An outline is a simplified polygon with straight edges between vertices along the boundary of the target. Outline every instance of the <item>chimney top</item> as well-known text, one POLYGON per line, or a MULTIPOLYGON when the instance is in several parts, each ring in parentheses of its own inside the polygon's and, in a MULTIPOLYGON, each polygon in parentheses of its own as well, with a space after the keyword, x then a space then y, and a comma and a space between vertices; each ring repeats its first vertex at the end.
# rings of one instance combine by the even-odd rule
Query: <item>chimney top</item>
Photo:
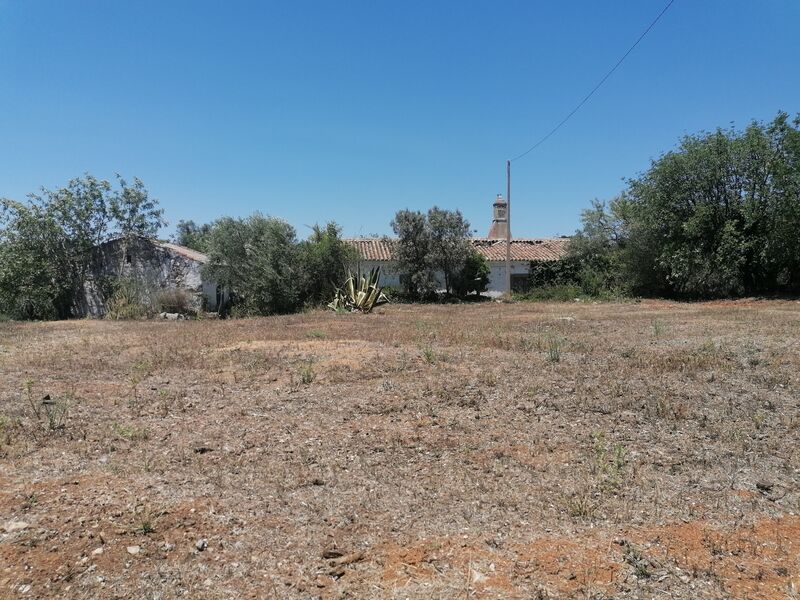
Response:
POLYGON ((502 194, 498 194, 493 204, 493 218, 488 235, 488 239, 506 239, 509 231, 508 226, 507 201, 503 198, 502 194))

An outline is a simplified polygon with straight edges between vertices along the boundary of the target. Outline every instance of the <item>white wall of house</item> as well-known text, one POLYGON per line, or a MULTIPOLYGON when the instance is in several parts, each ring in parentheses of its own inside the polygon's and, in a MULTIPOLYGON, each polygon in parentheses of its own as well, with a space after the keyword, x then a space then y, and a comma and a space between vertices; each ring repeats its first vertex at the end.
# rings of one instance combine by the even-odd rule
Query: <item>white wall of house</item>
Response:
MULTIPOLYGON (((400 274, 394 261, 373 261, 361 260, 358 265, 362 273, 368 273, 371 268, 380 267, 381 271, 381 285, 384 287, 402 288, 402 284, 400 280, 400 274)), ((445 290, 444 276, 442 272, 436 272, 434 275, 438 290, 441 291, 445 290)))
MULTIPOLYGON (((487 292, 499 295, 508 291, 506 285, 506 268, 505 261, 487 261, 490 267, 489 282, 487 288, 487 292)), ((527 275, 529 272, 529 261, 511 261, 511 272, 512 276, 517 275, 527 275)))
POLYGON ((381 275, 380 282, 383 287, 401 288, 400 275, 396 268, 396 263, 393 261, 374 261, 360 260, 357 266, 362 273, 367 273, 374 268, 380 267, 381 271, 381 275))
MULTIPOLYGON (((400 280, 400 274, 394 261, 369 261, 363 260, 358 263, 362 273, 376 267, 381 267, 381 283, 384 287, 388 286, 398 288, 402 287, 400 280)), ((487 293, 491 295, 499 295, 506 292, 505 261, 489 261, 490 272, 487 293)), ((511 261, 511 275, 527 275, 529 271, 529 261, 511 261)), ((436 277, 439 288, 444 289, 444 276, 437 272, 436 277)))

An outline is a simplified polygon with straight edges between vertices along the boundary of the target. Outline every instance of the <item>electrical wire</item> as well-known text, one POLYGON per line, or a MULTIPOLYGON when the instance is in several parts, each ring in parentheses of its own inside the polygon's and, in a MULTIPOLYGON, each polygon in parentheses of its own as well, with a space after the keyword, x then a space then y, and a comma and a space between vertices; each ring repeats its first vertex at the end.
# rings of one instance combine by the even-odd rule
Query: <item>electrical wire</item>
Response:
POLYGON ((509 161, 513 162, 522 158, 537 148, 561 128, 594 94, 617 69, 653 28, 672 5, 675 0, 670 0, 663 9, 649 25, 634 43, 617 62, 603 77, 594 87, 562 121, 557 124, 553 129, 525 151, 509 161))

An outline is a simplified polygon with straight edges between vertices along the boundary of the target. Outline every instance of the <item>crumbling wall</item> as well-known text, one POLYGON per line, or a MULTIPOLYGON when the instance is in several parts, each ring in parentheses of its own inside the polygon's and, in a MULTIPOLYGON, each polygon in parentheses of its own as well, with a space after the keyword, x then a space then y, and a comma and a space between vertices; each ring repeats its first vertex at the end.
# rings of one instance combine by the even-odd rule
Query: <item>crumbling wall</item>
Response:
POLYGON ((135 281, 142 294, 142 301, 155 302, 159 292, 172 289, 185 291, 192 310, 201 310, 203 303, 203 280, 201 274, 202 263, 144 238, 132 238, 127 240, 119 239, 104 243, 94 249, 84 284, 83 297, 77 300, 76 313, 81 316, 105 316, 116 284, 121 280, 129 279, 135 281))

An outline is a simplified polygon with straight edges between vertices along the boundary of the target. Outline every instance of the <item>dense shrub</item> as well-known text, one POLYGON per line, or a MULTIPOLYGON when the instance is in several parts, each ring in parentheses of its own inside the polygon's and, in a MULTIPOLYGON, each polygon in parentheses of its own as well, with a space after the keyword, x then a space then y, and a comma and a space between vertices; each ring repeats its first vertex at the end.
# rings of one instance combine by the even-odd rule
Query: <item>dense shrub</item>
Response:
POLYGON ((299 258, 301 278, 301 300, 307 305, 321 305, 329 302, 337 287, 347 278, 349 269, 358 261, 358 254, 356 249, 341 239, 341 230, 336 223, 331 222, 324 227, 314 226, 310 237, 299 244, 299 258))
POLYGON ((191 297, 186 290, 175 288, 164 289, 158 292, 155 297, 155 304, 158 312, 176 313, 187 314, 195 312, 191 297))
POLYGON ((204 268, 209 277, 215 279, 219 285, 228 289, 235 300, 235 314, 246 315, 263 315, 293 312, 299 305, 300 286, 297 242, 294 228, 280 219, 265 217, 257 213, 245 219, 222 218, 213 223, 208 239, 209 262, 204 268))
POLYGON ((569 256, 559 260, 551 261, 535 260, 530 262, 529 267, 529 272, 527 284, 528 289, 534 289, 549 286, 569 284, 577 284, 580 280, 580 263, 575 257, 569 256))
POLYGON ((435 292, 436 284, 432 259, 430 234, 425 215, 419 211, 402 210, 397 212, 391 223, 392 228, 397 238, 393 245, 393 255, 402 274, 401 280, 406 296, 413 299, 419 299, 435 292))
POLYGON ((797 241, 800 228, 800 117, 792 121, 782 112, 769 124, 754 122, 743 131, 732 129, 684 137, 678 148, 659 157, 643 175, 629 181, 627 190, 607 206, 597 202, 583 214, 583 226, 570 243, 571 253, 581 265, 581 285, 605 289, 622 289, 634 294, 703 298, 800 291, 800 245, 797 241))
POLYGON ((356 250, 341 239, 339 227, 335 223, 313 227, 311 236, 305 241, 298 242, 294 228, 283 220, 256 214, 245 219, 221 218, 204 229, 204 244, 210 262, 204 267, 207 275, 229 291, 231 302, 231 314, 235 316, 282 314, 294 312, 310 305, 321 305, 329 302, 337 286, 346 278, 347 270, 356 259, 356 250))
POLYGON ((471 249, 467 256, 461 269, 453 279, 453 293, 462 298, 470 294, 479 294, 486 291, 489 281, 490 268, 486 259, 483 255, 473 249, 471 249))
POLYGON ((397 212, 391 224, 397 238, 394 244, 394 257, 403 276, 401 280, 407 297, 420 300, 434 296, 437 289, 436 272, 441 273, 446 294, 464 295, 477 290, 482 291, 485 287, 484 281, 488 282, 488 267, 484 277, 483 265, 477 257, 469 241, 470 224, 460 212, 444 210, 434 206, 425 214, 417 211, 403 210, 397 212))

